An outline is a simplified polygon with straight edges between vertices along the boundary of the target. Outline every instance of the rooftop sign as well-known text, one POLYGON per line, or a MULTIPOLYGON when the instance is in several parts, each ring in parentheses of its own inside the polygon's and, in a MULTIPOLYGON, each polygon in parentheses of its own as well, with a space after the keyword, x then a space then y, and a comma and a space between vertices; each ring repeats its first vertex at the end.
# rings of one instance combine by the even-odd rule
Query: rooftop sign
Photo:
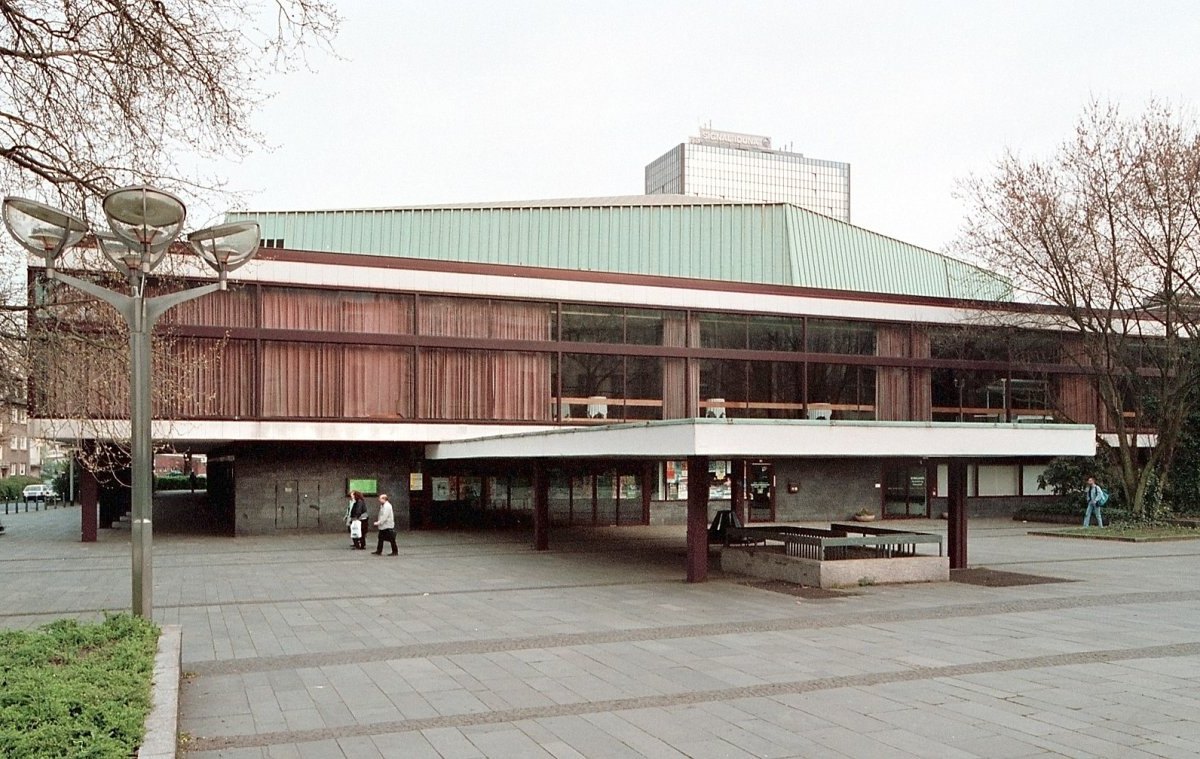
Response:
POLYGON ((699 136, 690 138, 690 142, 697 143, 714 144, 729 147, 764 149, 771 150, 771 137, 731 132, 701 128, 699 136))

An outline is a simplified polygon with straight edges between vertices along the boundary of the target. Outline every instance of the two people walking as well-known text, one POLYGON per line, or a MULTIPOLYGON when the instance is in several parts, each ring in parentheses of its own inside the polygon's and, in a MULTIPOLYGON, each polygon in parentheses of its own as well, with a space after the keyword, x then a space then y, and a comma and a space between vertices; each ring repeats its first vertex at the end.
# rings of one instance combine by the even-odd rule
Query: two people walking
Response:
MULTIPOLYGON (((363 493, 353 489, 350 493, 345 518, 350 534, 353 549, 365 549, 369 523, 371 524, 367 505, 363 493)), ((390 543, 392 556, 399 555, 396 539, 394 511, 387 494, 380 494, 378 498, 379 504, 378 519, 372 523, 378 528, 377 548, 373 555, 382 555, 384 543, 390 543)))

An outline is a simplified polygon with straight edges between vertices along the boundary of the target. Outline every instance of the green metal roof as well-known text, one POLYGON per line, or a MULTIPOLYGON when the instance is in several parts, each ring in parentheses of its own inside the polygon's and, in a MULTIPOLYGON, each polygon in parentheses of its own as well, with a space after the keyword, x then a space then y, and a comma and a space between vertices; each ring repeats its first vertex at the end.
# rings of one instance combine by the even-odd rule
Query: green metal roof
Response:
POLYGON ((660 195, 614 198, 436 206, 364 210, 235 212, 227 220, 258 220, 264 239, 280 240, 286 249, 449 261, 651 275, 889 294, 992 300, 1009 299, 1010 283, 979 267, 790 205, 779 203, 739 203, 660 195))

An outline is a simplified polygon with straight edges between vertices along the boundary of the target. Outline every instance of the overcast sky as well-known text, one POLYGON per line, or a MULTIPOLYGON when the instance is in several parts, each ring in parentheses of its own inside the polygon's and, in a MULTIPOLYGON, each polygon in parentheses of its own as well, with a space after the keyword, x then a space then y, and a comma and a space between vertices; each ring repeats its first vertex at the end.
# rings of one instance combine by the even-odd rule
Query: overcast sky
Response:
POLYGON ((295 210, 642 194, 644 165, 697 132, 700 125, 770 136, 775 146, 852 165, 852 223, 935 250, 945 250, 959 228, 964 210, 953 196, 956 180, 988 169, 1007 147, 1029 156, 1045 155, 1068 136, 1084 105, 1093 97, 1114 100, 1134 114, 1153 96, 1194 110, 1200 87, 1200 5, 1194 1, 1092 2, 942 2, 670 1, 589 2, 332 0, 345 19, 336 47, 341 60, 313 53, 310 72, 291 73, 271 84, 278 94, 258 114, 257 124, 272 147, 227 170, 234 189, 247 191, 247 206, 256 210, 295 210))

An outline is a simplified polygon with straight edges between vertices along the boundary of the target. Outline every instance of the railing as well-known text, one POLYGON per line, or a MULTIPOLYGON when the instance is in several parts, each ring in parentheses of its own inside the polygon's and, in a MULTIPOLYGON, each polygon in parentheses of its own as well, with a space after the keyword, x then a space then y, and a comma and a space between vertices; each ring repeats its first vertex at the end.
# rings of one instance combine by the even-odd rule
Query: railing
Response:
POLYGON ((727 543, 761 543, 774 542, 783 544, 786 555, 795 557, 826 561, 853 558, 865 551, 873 558, 893 558, 917 555, 917 546, 923 544, 938 544, 938 556, 943 556, 942 536, 938 535, 883 528, 861 527, 855 525, 834 524, 828 529, 781 526, 728 528, 727 543), (857 538, 849 533, 858 533, 857 538))
MULTIPOLYGON (((812 419, 853 418, 863 414, 874 416, 876 407, 872 404, 839 404, 812 402, 807 404, 792 402, 744 401, 708 398, 698 401, 698 415, 702 417, 726 418, 730 416, 738 416, 737 411, 791 412, 789 416, 812 419)), ((551 415, 576 424, 600 424, 644 420, 639 416, 632 416, 623 409, 636 407, 661 409, 664 404, 661 399, 629 398, 596 395, 592 396, 565 396, 552 400, 551 415)), ((660 412, 651 418, 661 418, 660 412)))
MULTIPOLYGON (((1002 423, 1006 421, 1006 411, 1003 407, 951 406, 933 406, 931 410, 935 420, 951 421, 960 418, 965 422, 1002 423)), ((1007 409, 1009 416, 1013 422, 1035 422, 1049 423, 1054 421, 1054 411, 1046 408, 1014 408, 1007 409)))

